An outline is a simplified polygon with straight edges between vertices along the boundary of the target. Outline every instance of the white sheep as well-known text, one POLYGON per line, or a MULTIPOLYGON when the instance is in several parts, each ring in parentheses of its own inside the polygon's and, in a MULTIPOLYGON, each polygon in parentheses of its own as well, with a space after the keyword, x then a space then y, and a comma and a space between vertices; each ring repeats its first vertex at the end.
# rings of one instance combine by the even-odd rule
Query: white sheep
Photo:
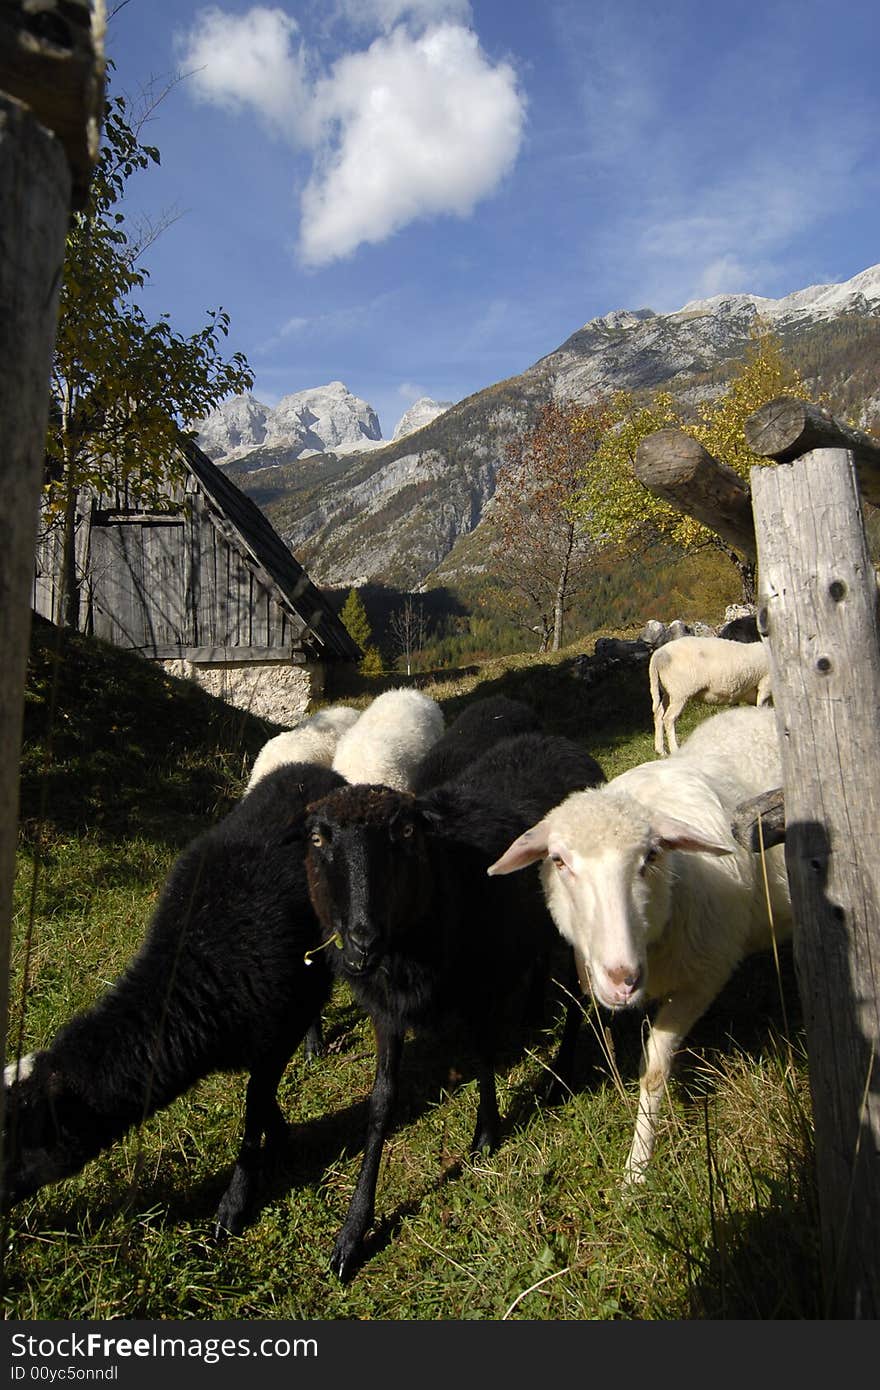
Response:
POLYGON ((385 692, 374 699, 355 724, 341 736, 331 766, 350 783, 378 783, 399 791, 409 791, 416 767, 427 751, 443 735, 445 724, 443 713, 438 703, 417 689, 397 688, 385 692))
POLYGON ((301 762, 330 766, 339 740, 343 733, 354 725, 360 716, 360 711, 351 706, 335 705, 318 711, 293 729, 274 736, 263 745, 254 762, 246 789, 246 794, 270 772, 283 765, 301 762))
POLYGON ((505 874, 543 858, 541 873, 547 905, 562 936, 573 945, 581 985, 599 1004, 614 1010, 661 1000, 645 1049, 635 1131, 625 1171, 627 1182, 643 1181, 652 1150, 657 1116, 675 1051, 744 957, 791 935, 791 906, 782 845, 766 851, 767 895, 760 857, 737 845, 729 828, 735 806, 781 783, 781 761, 773 710, 756 708, 725 711, 705 721, 675 754, 662 761, 652 760, 621 774, 601 788, 574 793, 513 843, 488 872, 505 874))
POLYGON ((678 747, 675 728, 676 721, 689 698, 698 697, 709 704, 767 703, 771 697, 768 655, 764 642, 746 644, 716 637, 683 636, 658 648, 649 660, 649 677, 654 725, 654 746, 659 757, 664 755, 664 732, 670 753, 678 747))

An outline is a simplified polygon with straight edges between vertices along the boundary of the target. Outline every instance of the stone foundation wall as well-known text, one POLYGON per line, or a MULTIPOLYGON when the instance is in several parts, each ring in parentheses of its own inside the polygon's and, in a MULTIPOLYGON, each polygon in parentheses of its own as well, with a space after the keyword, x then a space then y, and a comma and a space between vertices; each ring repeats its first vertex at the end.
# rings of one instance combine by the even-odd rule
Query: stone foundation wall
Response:
POLYGON ((261 663, 232 662, 228 663, 195 663, 185 660, 168 660, 160 663, 169 674, 178 678, 193 680, 210 694, 235 706, 287 728, 292 727, 306 715, 310 701, 319 698, 323 692, 323 668, 318 664, 294 665, 289 662, 261 663))

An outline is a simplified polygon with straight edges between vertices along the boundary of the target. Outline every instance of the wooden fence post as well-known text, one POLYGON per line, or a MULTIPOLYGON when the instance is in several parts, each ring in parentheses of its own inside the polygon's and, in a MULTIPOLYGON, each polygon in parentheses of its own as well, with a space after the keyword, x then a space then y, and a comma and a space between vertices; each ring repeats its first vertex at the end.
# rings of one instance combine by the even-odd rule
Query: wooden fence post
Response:
POLYGON ((820 448, 788 463, 752 468, 751 481, 760 577, 759 620, 769 639, 774 699, 783 752, 786 860, 795 912, 794 959, 805 1018, 814 1119, 824 1267, 829 1314, 843 1318, 880 1317, 880 856, 876 839, 880 820, 880 637, 875 576, 866 545, 853 453, 843 448, 820 448))
MULTIPOLYGON (((82 204, 96 153, 104 90, 102 43, 103 0, 92 9, 87 0, 50 0, 28 7, 0 0, 0 411, 3 431, 0 452, 0 494, 3 500, 0 540, 0 1025, 0 1064, 4 1062, 9 994, 9 948, 17 826, 19 765, 24 685, 30 626, 30 602, 48 417, 50 368, 70 206, 82 204)), ((2 1140, 3 1090, 0 1086, 0 1136, 2 1140)))

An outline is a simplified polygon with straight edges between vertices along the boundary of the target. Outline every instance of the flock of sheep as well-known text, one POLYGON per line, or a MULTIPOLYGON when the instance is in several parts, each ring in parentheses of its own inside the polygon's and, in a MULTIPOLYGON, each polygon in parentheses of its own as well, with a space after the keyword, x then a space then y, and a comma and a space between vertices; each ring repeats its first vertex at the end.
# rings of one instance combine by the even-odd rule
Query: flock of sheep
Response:
POLYGON ((248 1073, 244 1130, 234 1169, 216 1214, 217 1231, 240 1232, 255 1215, 264 1153, 288 1136, 276 1089, 296 1047, 320 1051, 320 1017, 338 978, 375 1024, 376 1066, 360 1173, 330 1264, 343 1280, 358 1268, 374 1213, 379 1162, 397 1093, 405 1035, 455 1020, 477 1059, 478 1098, 473 1150, 494 1149, 501 1135, 494 1075, 503 1038, 522 1031, 554 990, 566 1019, 553 1071, 562 1097, 570 1084, 577 1029, 587 1001, 612 1012, 659 1003, 645 1046, 635 1130, 623 1177, 630 1184, 644 1179, 674 1052, 745 956, 790 933, 791 912, 782 846, 767 851, 765 864, 734 840, 730 825, 737 805, 782 783, 774 712, 757 704, 716 713, 678 747, 675 718, 692 695, 726 704, 769 697, 764 644, 685 637, 657 649, 649 663, 657 753, 665 735, 672 751, 610 779, 579 743, 543 732, 537 714, 523 702, 497 697, 476 700, 447 728, 440 705, 420 691, 399 688, 380 695, 362 712, 342 705, 328 708, 268 742, 255 760, 245 794, 233 811, 181 853, 164 886, 143 945, 113 987, 61 1029, 47 1047, 7 1066, 3 1199, 8 1206, 81 1169, 89 1159, 214 1070, 248 1073))

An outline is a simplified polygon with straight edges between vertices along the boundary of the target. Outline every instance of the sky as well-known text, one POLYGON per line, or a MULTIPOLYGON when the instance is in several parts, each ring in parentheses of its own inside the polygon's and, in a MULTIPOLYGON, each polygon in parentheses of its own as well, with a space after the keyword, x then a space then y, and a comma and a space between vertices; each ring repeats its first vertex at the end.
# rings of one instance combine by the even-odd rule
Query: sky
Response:
POLYGON ((227 350, 244 352, 255 375, 254 396, 269 406, 293 392, 340 380, 377 410, 385 438, 417 397, 453 402, 527 368, 591 319, 618 309, 674 310, 711 294, 747 292, 776 298, 808 285, 843 281, 880 261, 880 88, 876 78, 880 15, 877 0, 654 0, 289 0, 255 5, 241 0, 108 0, 111 92, 125 96, 136 113, 151 108, 140 138, 160 148, 161 165, 129 179, 124 210, 133 230, 145 220, 164 228, 144 253, 146 310, 189 335, 219 306, 231 316, 227 350))

